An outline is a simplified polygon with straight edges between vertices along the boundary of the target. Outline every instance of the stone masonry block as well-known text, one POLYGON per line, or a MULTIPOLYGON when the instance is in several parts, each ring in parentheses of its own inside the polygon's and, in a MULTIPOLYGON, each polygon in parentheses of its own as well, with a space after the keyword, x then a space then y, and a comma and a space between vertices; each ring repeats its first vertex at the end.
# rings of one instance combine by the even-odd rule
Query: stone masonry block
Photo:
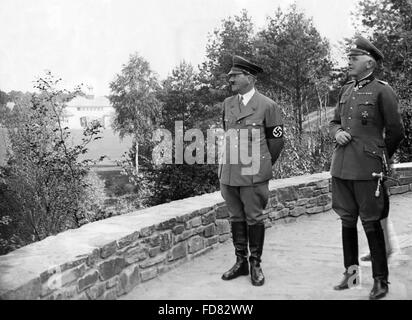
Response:
POLYGON ((294 217, 297 217, 306 213, 306 207, 296 207, 292 210, 290 210, 290 215, 294 217))
POLYGON ((410 177, 400 177, 399 180, 401 185, 408 185, 412 183, 412 176, 408 176, 410 177))
MULTIPOLYGON (((127 265, 135 263, 143 260, 147 258, 147 250, 142 247, 138 246, 130 249, 124 254, 125 264, 127 265)), ((159 249, 160 251, 160 246, 159 249)))
POLYGON ((217 233, 221 235, 222 234, 230 233, 231 230, 230 226, 230 222, 228 220, 224 219, 218 219, 216 222, 217 229, 217 233))
POLYGON ((314 187, 310 186, 306 187, 303 187, 298 189, 298 192, 299 198, 311 198, 313 195, 314 187))
POLYGON ((216 215, 214 211, 211 211, 205 214, 201 217, 203 226, 204 225, 208 225, 216 221, 216 215))
POLYGON ((217 235, 212 237, 211 237, 204 240, 205 242, 205 247, 208 247, 219 242, 219 236, 217 235))
POLYGON ((188 240, 188 249, 189 253, 194 253, 204 248, 203 238, 199 236, 194 236, 188 240))
POLYGON ((179 259, 185 257, 187 254, 187 246, 186 242, 180 242, 180 243, 173 247, 169 253, 168 257, 168 261, 171 261, 179 259))
POLYGON ((96 299, 101 300, 116 300, 117 298, 117 292, 116 288, 112 288, 114 289, 107 290, 103 295, 96 299))
POLYGON ((165 251, 171 248, 172 244, 172 231, 166 231, 168 232, 161 233, 160 236, 160 247, 161 251, 165 251))
POLYGON ((216 208, 215 213, 216 211, 216 217, 217 219, 221 219, 228 218, 229 217, 229 213, 227 208, 226 206, 223 206, 216 208))
POLYGON ((140 282, 139 273, 139 268, 136 266, 131 266, 123 270, 119 276, 119 281, 117 287, 118 291, 117 292, 118 295, 124 294, 129 292, 140 282))
POLYGON ((195 232, 192 228, 191 230, 186 230, 181 234, 175 236, 174 238, 174 242, 175 244, 177 243, 185 240, 192 236, 195 232))
POLYGON ((163 230, 169 230, 176 226, 177 222, 176 218, 173 218, 166 221, 162 222, 161 223, 156 225, 156 230, 162 231, 163 230))
POLYGON ((116 276, 111 278, 105 282, 107 290, 108 289, 113 288, 117 286, 117 284, 119 281, 119 277, 117 274, 116 276))
POLYGON ((146 227, 140 230, 140 238, 144 238, 148 237, 153 234, 154 230, 155 232, 155 227, 153 226, 148 226, 150 227, 146 227))
POLYGON ((219 242, 221 243, 225 242, 232 237, 231 236, 230 234, 223 234, 219 236, 219 242))
POLYGON ((86 290, 86 293, 89 299, 91 300, 95 300, 102 296, 105 293, 106 289, 105 283, 98 283, 98 284, 86 290))
POLYGON ((180 224, 176 226, 173 229, 173 233, 177 235, 177 234, 181 234, 185 229, 184 225, 180 224))
POLYGON ((278 198, 279 202, 290 201, 292 201, 298 199, 298 195, 294 187, 288 187, 286 188, 282 188, 278 189, 278 198))
POLYGON ((92 253, 88 256, 86 264, 88 265, 86 266, 93 267, 95 265, 100 258, 100 250, 98 249, 94 249, 92 253))
POLYGON ((296 206, 302 206, 307 204, 309 199, 307 198, 301 198, 303 199, 298 199, 296 202, 296 206))
POLYGON ((323 194, 317 197, 317 206, 323 206, 331 202, 332 201, 331 196, 332 195, 327 194, 323 194))
POLYGON ((323 206, 324 211, 328 211, 332 209, 332 203, 328 203, 327 205, 323 206))
POLYGON ((331 192, 330 191, 329 187, 324 187, 326 188, 318 189, 320 190, 322 194, 326 194, 331 192))
POLYGON ((193 235, 198 235, 203 234, 203 230, 204 231, 206 227, 204 226, 200 226, 192 230, 193 231, 193 235))
POLYGON ((153 267, 153 268, 141 271, 140 274, 141 280, 142 282, 155 278, 157 276, 158 272, 156 267, 153 267))
POLYGON ((290 211, 288 208, 285 208, 281 210, 276 212, 275 213, 271 218, 274 219, 279 219, 285 217, 289 215, 290 211))
POLYGON ((78 288, 79 292, 81 292, 86 289, 92 286, 97 282, 99 275, 98 271, 96 270, 89 272, 81 278, 78 281, 78 288))
POLYGON ((318 190, 314 190, 313 193, 313 197, 317 197, 318 196, 322 193, 320 189, 316 189, 318 190))
POLYGON ((120 273, 126 264, 126 262, 124 258, 120 257, 115 257, 108 260, 104 261, 99 264, 98 265, 98 271, 99 269, 100 276, 103 281, 107 280, 116 275, 120 273))
POLYGON ((324 210, 323 206, 315 206, 317 207, 307 208, 306 211, 308 214, 314 214, 319 213, 324 211, 324 210))
POLYGON ((295 207, 296 203, 296 201, 287 201, 289 202, 285 202, 285 207, 289 209, 293 209, 295 207))
POLYGON ((327 187, 329 188, 329 180, 322 180, 315 183, 315 188, 317 189, 321 189, 327 187))
POLYGON ((202 223, 202 217, 198 216, 200 217, 196 217, 186 222, 186 229, 191 229, 191 228, 200 226, 202 223))
POLYGON ((125 237, 124 237, 117 241, 118 248, 121 249, 130 245, 138 241, 139 235, 141 234, 137 231, 133 233, 125 237))
POLYGON ((148 249, 149 258, 150 256, 151 258, 157 256, 161 251, 161 247, 159 246, 151 248, 148 249))
POLYGON ((149 259, 148 259, 140 263, 139 266, 143 269, 145 269, 151 267, 155 265, 163 262, 166 260, 166 256, 164 255, 160 256, 159 256, 149 259))
POLYGON ((158 234, 154 235, 144 240, 144 242, 150 244, 151 247, 155 247, 160 245, 160 236, 161 235, 158 234))
POLYGON ((391 187, 389 190, 389 191, 391 195, 396 194, 401 194, 409 191, 409 185, 401 185, 403 186, 399 186, 391 187))
POLYGON ((273 197, 274 198, 269 198, 268 203, 268 207, 272 208, 276 208, 278 204, 278 202, 277 198, 273 197))
POLYGON ((104 246, 100 249, 100 255, 102 259, 104 259, 110 256, 116 252, 117 248, 117 242, 115 241, 112 242, 104 246))
POLYGON ((206 226, 205 227, 203 231, 203 234, 205 238, 208 238, 215 235, 216 233, 216 227, 214 223, 210 224, 206 226))

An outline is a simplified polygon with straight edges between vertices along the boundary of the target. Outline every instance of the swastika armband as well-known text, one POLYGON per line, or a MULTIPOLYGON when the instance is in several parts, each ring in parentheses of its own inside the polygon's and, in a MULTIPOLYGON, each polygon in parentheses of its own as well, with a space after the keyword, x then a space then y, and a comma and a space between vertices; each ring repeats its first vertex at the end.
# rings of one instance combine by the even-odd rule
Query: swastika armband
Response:
POLYGON ((283 125, 276 125, 278 126, 270 127, 266 127, 265 130, 265 135, 267 139, 271 139, 282 138, 283 136, 284 130, 283 125))

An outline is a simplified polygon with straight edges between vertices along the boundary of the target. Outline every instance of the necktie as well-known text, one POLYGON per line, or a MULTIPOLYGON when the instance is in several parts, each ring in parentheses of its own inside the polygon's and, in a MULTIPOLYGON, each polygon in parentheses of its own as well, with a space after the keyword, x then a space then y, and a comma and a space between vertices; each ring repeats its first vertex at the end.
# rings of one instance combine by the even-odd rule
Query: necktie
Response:
POLYGON ((240 95, 239 98, 239 106, 240 112, 242 112, 245 106, 243 102, 243 98, 244 99, 242 95, 240 95))

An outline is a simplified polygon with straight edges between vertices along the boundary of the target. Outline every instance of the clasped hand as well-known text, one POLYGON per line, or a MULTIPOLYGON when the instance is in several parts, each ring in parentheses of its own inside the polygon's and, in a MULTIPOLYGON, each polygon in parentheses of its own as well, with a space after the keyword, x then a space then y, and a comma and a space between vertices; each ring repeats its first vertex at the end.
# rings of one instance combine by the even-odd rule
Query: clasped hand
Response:
POLYGON ((338 144, 343 146, 350 142, 352 138, 351 135, 347 132, 343 130, 340 130, 336 133, 335 138, 338 144))

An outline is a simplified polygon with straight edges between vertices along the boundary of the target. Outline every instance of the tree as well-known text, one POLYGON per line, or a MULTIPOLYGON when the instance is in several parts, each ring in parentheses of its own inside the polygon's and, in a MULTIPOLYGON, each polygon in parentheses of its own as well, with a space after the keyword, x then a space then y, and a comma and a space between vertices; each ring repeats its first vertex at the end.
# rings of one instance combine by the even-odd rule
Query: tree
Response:
POLYGON ((401 144, 400 148, 396 155, 397 159, 402 162, 412 161, 412 45, 412 2, 408 0, 361 0, 358 4, 357 14, 354 14, 358 32, 369 35, 373 43, 381 50, 385 57, 383 65, 380 71, 380 77, 389 83, 395 90, 399 97, 406 138, 401 144))
MULTIPOLYGON (((218 106, 204 103, 204 96, 202 84, 200 83, 198 74, 190 64, 183 62, 173 70, 172 75, 162 82, 162 90, 159 91, 158 97, 162 104, 162 121, 160 126, 168 130, 176 136, 175 126, 178 120, 182 122, 184 132, 190 129, 198 129, 202 131, 203 137, 207 137, 207 130, 215 125, 216 121, 216 115, 220 115, 220 110, 218 106)), ((203 160, 204 164, 188 164, 182 156, 175 157, 176 143, 172 148, 172 164, 167 164, 153 165, 147 173, 153 183, 151 186, 152 191, 151 204, 155 204, 180 199, 187 197, 217 190, 218 185, 217 172, 217 165, 210 164, 206 164, 206 151, 202 145, 203 150, 197 150, 195 154, 204 152, 203 160), (179 158, 183 161, 176 160, 179 158)), ((182 150, 193 142, 183 142, 182 150)))
POLYGON ((150 142, 153 129, 160 118, 161 105, 156 96, 160 86, 156 76, 150 68, 149 63, 137 53, 131 54, 127 64, 122 66, 121 73, 116 75, 115 80, 110 83, 111 94, 109 95, 109 99, 115 110, 115 115, 113 123, 113 127, 115 131, 119 132, 121 138, 127 135, 134 137, 133 148, 139 159, 139 163, 147 163, 151 154, 151 147, 150 142), (141 145, 141 150, 137 149, 141 145))
POLYGON ((95 196, 104 194, 103 185, 90 176, 90 160, 79 161, 79 157, 87 152, 87 146, 90 141, 98 138, 99 124, 95 124, 84 131, 83 142, 79 145, 72 145, 69 138, 71 134, 61 121, 66 102, 80 91, 76 90, 68 94, 65 90, 56 89, 59 82, 49 74, 37 81, 36 88, 41 92, 33 94, 28 108, 6 121, 10 144, 7 163, 4 167, 0 167, 0 237, 1 253, 32 242, 71 228, 75 228, 94 219, 94 210, 99 210, 103 203, 103 199, 95 196))
POLYGON ((246 10, 242 10, 240 14, 223 20, 221 27, 214 30, 213 34, 209 34, 209 39, 206 48, 206 61, 203 62, 200 75, 203 82, 213 89, 212 93, 216 94, 214 101, 221 100, 229 94, 230 90, 227 86, 227 74, 231 68, 233 55, 240 55, 253 61, 255 57, 254 40, 254 26, 246 10))
POLYGON ((320 108, 325 103, 321 100, 329 90, 327 85, 331 68, 329 43, 326 39, 321 37, 313 24, 312 19, 308 18, 293 3, 285 13, 279 8, 273 17, 268 17, 266 28, 258 33, 256 43, 260 63, 266 67, 261 81, 266 90, 274 90, 276 95, 286 94, 292 98, 294 109, 294 115, 296 123, 302 133, 303 109, 311 97, 320 108))

